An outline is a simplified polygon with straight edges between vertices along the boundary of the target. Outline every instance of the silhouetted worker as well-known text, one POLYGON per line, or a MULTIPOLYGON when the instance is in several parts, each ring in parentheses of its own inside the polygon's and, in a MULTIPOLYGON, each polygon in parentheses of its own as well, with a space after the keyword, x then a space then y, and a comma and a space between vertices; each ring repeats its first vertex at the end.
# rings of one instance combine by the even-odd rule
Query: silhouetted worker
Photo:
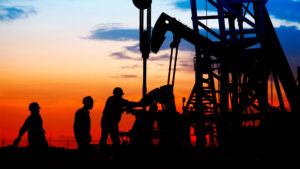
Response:
POLYGON ((42 119, 39 113, 40 111, 40 107, 38 103, 34 102, 29 105, 29 109, 31 112, 30 116, 26 119, 24 123, 19 132, 19 133, 18 137, 14 140, 13 145, 14 146, 18 146, 19 142, 20 142, 23 135, 28 131, 28 139, 29 147, 36 151, 42 151, 47 149, 48 148, 48 144, 46 139, 45 136, 45 131, 43 128, 43 124, 42 119))
POLYGON ((91 96, 88 96, 83 98, 83 102, 84 106, 76 112, 75 116, 74 125, 74 131, 75 137, 78 147, 78 149, 82 150, 86 150, 90 149, 91 136, 90 131, 90 114, 89 110, 93 108, 93 100, 91 96))
POLYGON ((113 91, 113 96, 111 96, 107 99, 103 113, 103 115, 101 121, 101 126, 102 130, 101 137, 99 144, 100 149, 101 148, 105 148, 106 147, 108 135, 110 135, 113 143, 116 148, 120 145, 119 130, 118 124, 120 123, 122 113, 127 109, 128 109, 139 106, 137 105, 139 104, 135 102, 131 102, 122 98, 123 94, 124 95, 123 91, 120 87, 116 87, 113 91))

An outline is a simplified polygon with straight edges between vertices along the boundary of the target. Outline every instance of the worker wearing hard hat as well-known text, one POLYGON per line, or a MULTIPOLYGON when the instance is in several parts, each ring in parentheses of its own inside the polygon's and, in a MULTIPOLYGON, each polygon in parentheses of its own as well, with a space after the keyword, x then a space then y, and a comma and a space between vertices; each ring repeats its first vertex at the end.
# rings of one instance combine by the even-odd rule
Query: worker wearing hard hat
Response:
POLYGON ((113 96, 111 96, 107 99, 103 113, 103 115, 101 121, 101 126, 102 130, 101 137, 99 144, 100 149, 101 148, 105 148, 106 147, 108 135, 110 135, 114 146, 117 147, 120 145, 119 130, 119 129, 118 125, 121 119, 122 113, 128 108, 132 108, 138 106, 138 103, 134 102, 131 102, 127 100, 123 99, 124 92, 123 91, 120 87, 116 87, 113 91, 113 96))
POLYGON ((90 119, 90 114, 89 110, 93 108, 93 104, 94 102, 91 96, 87 96, 83 98, 83 104, 84 106, 76 112, 75 116, 74 125, 74 131, 75 137, 78 147, 79 150, 81 150, 85 151, 91 149, 90 143, 91 141, 91 137, 90 130, 91 126, 90 119))
POLYGON ((47 149, 48 148, 48 144, 46 139, 45 136, 45 131, 43 128, 43 124, 42 119, 39 113, 40 111, 40 107, 38 103, 36 102, 34 102, 29 105, 29 111, 31 112, 30 116, 26 119, 22 127, 20 128, 18 137, 14 140, 13 145, 14 146, 18 146, 20 141, 21 141, 22 136, 28 131, 28 139, 29 147, 35 151, 42 151, 47 149))

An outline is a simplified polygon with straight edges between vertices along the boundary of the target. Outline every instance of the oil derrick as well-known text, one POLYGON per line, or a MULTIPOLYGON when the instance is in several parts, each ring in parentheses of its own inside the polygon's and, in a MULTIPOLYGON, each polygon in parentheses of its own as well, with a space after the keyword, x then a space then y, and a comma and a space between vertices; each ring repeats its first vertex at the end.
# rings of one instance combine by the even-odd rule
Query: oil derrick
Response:
POLYGON ((270 76, 273 76, 277 96, 280 103, 279 107, 276 111, 285 112, 287 109, 283 100, 283 91, 280 87, 281 83, 292 111, 297 111, 297 88, 295 80, 272 24, 265 6, 267 0, 191 0, 191 5, 193 28, 195 40, 195 84, 188 101, 184 108, 185 113, 191 115, 192 120, 195 125, 197 140, 197 145, 204 146, 206 141, 205 137, 210 131, 205 130, 207 124, 216 126, 217 133, 220 146, 228 146, 228 144, 236 144, 237 140, 241 139, 241 130, 246 127, 256 128, 259 124, 260 120, 269 112, 274 110, 268 101, 268 81, 270 76), (217 15, 199 15, 197 6, 201 1, 209 5, 215 9, 217 15), (204 29, 214 40, 212 46, 203 42, 199 31, 204 29), (218 24, 218 29, 212 29, 202 22, 208 20, 217 20, 218 24))

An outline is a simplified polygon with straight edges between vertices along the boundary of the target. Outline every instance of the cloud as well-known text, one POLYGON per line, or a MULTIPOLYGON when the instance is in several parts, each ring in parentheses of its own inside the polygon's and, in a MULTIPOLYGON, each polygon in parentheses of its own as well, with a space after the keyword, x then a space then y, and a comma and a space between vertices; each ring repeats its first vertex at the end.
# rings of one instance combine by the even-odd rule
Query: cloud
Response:
POLYGON ((93 31, 91 31, 91 35, 88 37, 89 39, 100 40, 107 40, 122 41, 135 40, 139 40, 139 30, 135 29, 131 29, 113 28, 108 28, 110 29, 104 28, 100 28, 93 31))
POLYGON ((126 52, 115 52, 109 55, 111 56, 115 59, 120 60, 139 60, 141 59, 131 57, 131 56, 126 55, 126 52))
POLYGON ((134 53, 140 53, 139 43, 138 43, 135 45, 131 46, 127 46, 124 48, 128 51, 130 51, 134 53))
POLYGON ((125 79, 134 78, 138 78, 138 76, 137 75, 127 74, 122 74, 124 75, 112 76, 112 78, 121 78, 125 79))
POLYGON ((272 23, 275 28, 284 27, 294 27, 299 30, 300 30, 300 23, 298 22, 291 21, 282 19, 279 19, 274 16, 271 15, 270 18, 271 16, 272 23))
POLYGON ((165 55, 161 55, 154 57, 149 57, 149 61, 154 61, 167 60, 170 58, 170 55, 166 54, 165 55))
POLYGON ((194 71, 194 66, 193 61, 188 59, 186 59, 179 61, 179 65, 178 63, 179 67, 178 65, 178 70, 187 71, 194 71))
POLYGON ((0 21, 12 21, 21 18, 25 18, 32 14, 35 14, 36 12, 33 8, 29 7, 19 6, 14 6, 12 7, 0 5, 0 21))
POLYGON ((121 69, 135 69, 140 67, 140 65, 136 64, 132 65, 122 66, 121 69))
POLYGON ((138 76, 136 75, 121 75, 121 78, 138 78, 138 76))
POLYGON ((283 19, 300 23, 300 15, 299 11, 300 7, 300 1, 290 0, 272 0, 267 3, 267 7, 270 14, 275 16, 276 18, 283 19))
POLYGON ((195 66, 192 64, 186 63, 182 62, 184 63, 180 63, 181 68, 182 67, 193 68, 195 66))

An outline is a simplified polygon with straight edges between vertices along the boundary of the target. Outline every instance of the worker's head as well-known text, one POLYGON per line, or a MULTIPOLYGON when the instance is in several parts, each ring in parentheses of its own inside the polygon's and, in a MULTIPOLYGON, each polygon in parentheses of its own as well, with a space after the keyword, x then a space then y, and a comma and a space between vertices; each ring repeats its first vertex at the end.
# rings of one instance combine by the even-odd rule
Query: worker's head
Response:
POLYGON ((92 109, 93 107, 93 102, 94 104, 92 97, 91 96, 87 96, 83 98, 83 102, 84 106, 85 107, 89 109, 92 109))
POLYGON ((30 109, 31 113, 39 113, 40 107, 38 103, 36 102, 32 102, 29 106, 29 111, 30 109))
POLYGON ((123 90, 119 87, 115 87, 117 88, 114 88, 113 92, 114 96, 122 97, 123 94, 124 96, 123 90))

